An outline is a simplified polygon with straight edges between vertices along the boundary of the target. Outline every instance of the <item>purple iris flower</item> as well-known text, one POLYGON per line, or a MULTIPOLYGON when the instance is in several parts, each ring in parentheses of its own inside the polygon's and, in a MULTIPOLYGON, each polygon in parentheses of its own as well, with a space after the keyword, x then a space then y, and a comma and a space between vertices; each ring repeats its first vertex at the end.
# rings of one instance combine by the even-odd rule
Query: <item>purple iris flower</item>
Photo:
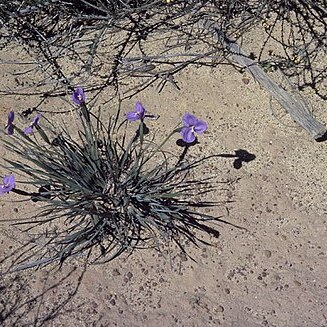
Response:
POLYGON ((5 127, 6 130, 7 128, 7 133, 8 135, 12 135, 14 132, 14 127, 13 123, 15 116, 13 111, 10 111, 8 115, 8 119, 7 124, 5 127))
POLYGON ((81 87, 78 86, 74 92, 72 96, 72 101, 78 105, 81 105, 86 102, 85 101, 86 97, 84 91, 81 87))
POLYGON ((34 118, 31 125, 29 127, 25 128, 24 133, 24 134, 28 135, 26 134, 30 134, 32 133, 34 128, 38 123, 41 116, 41 115, 39 112, 34 118))
POLYGON ((3 181, 3 185, 0 185, 0 196, 10 191, 15 188, 15 179, 13 175, 6 175, 8 176, 4 176, 3 181))
POLYGON ((189 143, 190 143, 194 142, 196 138, 195 133, 200 134, 204 133, 207 129, 208 128, 207 123, 197 118, 193 115, 189 113, 185 113, 183 117, 183 122, 184 126, 181 131, 182 138, 184 142, 189 143))
POLYGON ((137 119, 143 120, 145 115, 146 110, 145 109, 140 102, 137 102, 135 105, 135 110, 126 114, 127 119, 130 121, 134 121, 139 120, 137 119))

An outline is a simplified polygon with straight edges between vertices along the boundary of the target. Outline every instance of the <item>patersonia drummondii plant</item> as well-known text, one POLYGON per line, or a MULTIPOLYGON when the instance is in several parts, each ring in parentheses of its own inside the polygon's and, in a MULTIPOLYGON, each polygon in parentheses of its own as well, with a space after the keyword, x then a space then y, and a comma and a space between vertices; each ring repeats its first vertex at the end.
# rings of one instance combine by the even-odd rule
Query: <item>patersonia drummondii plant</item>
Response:
POLYGON ((88 109, 84 90, 79 86, 73 93, 72 100, 77 106, 74 127, 78 129, 74 138, 69 127, 56 126, 44 117, 39 125, 42 116, 38 113, 28 127, 21 131, 17 124, 13 125, 14 113, 9 114, 5 132, 1 139, 7 150, 15 154, 18 160, 6 159, 7 165, 3 165, 7 172, 0 187, 0 195, 10 197, 11 192, 38 203, 38 211, 33 217, 21 219, 15 223, 28 226, 28 230, 34 230, 33 239, 29 241, 34 250, 30 252, 26 251, 19 256, 15 269, 21 269, 48 264, 54 261, 62 262, 69 257, 87 254, 88 259, 108 261, 123 253, 139 247, 158 246, 163 243, 172 240, 182 247, 183 236, 196 244, 198 240, 194 230, 201 230, 217 235, 216 230, 206 225, 206 221, 215 218, 196 209, 214 205, 214 203, 192 198, 198 194, 202 195, 212 189, 207 180, 190 179, 189 172, 201 164, 202 159, 189 163, 185 158, 185 151, 194 144, 196 137, 195 133, 202 134, 207 128, 207 124, 190 113, 184 114, 183 121, 163 140, 157 145, 151 135, 151 129, 145 126, 146 110, 140 102, 136 103, 134 110, 126 111, 124 123, 118 124, 119 115, 103 123, 100 113, 96 115, 88 109), (174 156, 164 150, 164 145, 175 135, 181 133, 184 144, 182 156, 174 156), (135 132, 129 133, 130 128, 122 128, 125 123, 136 127, 135 132), (30 192, 21 188, 23 184, 29 185, 30 192), (41 227, 46 226, 46 235, 41 227), (15 180, 16 172, 20 179, 15 180))

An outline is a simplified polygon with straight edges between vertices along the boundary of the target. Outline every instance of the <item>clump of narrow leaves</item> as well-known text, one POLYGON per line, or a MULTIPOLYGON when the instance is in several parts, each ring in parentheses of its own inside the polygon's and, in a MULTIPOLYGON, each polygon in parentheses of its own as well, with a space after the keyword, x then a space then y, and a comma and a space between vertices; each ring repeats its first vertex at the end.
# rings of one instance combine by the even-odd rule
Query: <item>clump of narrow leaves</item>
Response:
POLYGON ((26 251, 15 263, 20 269, 43 265, 55 261, 62 262, 69 257, 92 253, 92 260, 109 261, 124 252, 139 248, 159 246, 161 242, 174 241, 182 248, 182 240, 186 238, 197 244, 198 239, 195 234, 195 230, 201 230, 217 235, 217 231, 207 226, 205 222, 214 218, 196 209, 211 206, 215 203, 193 200, 194 196, 208 192, 211 188, 207 180, 193 180, 190 176, 190 171, 197 168, 203 160, 188 162, 185 158, 189 138, 193 142, 195 138, 194 132, 201 133, 207 129, 207 125, 190 114, 184 115, 184 127, 176 128, 159 146, 152 140, 147 139, 149 131, 144 122, 146 117, 145 110, 141 104, 137 102, 135 111, 127 113, 125 121, 117 128, 117 116, 104 124, 100 118, 89 111, 85 103, 85 96, 82 89, 76 89, 72 99, 79 106, 76 125, 79 129, 75 138, 67 127, 52 126, 49 122, 45 125, 45 118, 38 115, 25 133, 13 123, 13 114, 9 114, 10 135, 2 135, 1 140, 7 150, 15 154, 16 160, 6 160, 5 168, 10 170, 16 176, 22 176, 23 180, 13 179, 13 175, 6 176, 6 181, 15 183, 2 186, 3 193, 14 192, 40 204, 39 211, 32 217, 15 222, 16 225, 23 225, 26 231, 38 230, 39 236, 29 241, 33 249, 26 251), (182 156, 174 157, 163 150, 164 143, 176 132, 180 132, 185 140, 182 156), (129 123, 139 124, 136 132, 131 135, 122 127, 129 123), (22 184, 29 184, 35 187, 35 192, 28 192, 17 187, 22 184))

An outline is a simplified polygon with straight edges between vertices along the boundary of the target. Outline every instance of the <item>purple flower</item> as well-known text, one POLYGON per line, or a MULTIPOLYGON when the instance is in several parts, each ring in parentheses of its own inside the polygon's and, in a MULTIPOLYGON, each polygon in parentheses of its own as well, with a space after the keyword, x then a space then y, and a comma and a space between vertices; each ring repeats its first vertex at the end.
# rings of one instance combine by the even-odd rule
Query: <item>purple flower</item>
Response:
POLYGON ((184 142, 189 143, 190 143, 194 142, 196 138, 195 133, 200 134, 204 133, 207 129, 208 128, 207 123, 197 118, 193 115, 188 113, 185 113, 183 117, 183 122, 184 126, 181 131, 182 138, 184 142))
POLYGON ((14 132, 14 127, 13 123, 15 116, 13 111, 10 111, 8 115, 8 119, 7 124, 5 127, 6 130, 7 128, 7 133, 8 135, 12 135, 14 132))
POLYGON ((3 185, 0 185, 0 196, 10 191, 15 188, 15 179, 13 175, 6 175, 8 176, 4 176, 3 181, 3 185))
POLYGON ((27 135, 28 134, 32 133, 34 128, 38 123, 41 116, 41 115, 42 114, 38 113, 33 120, 31 125, 29 127, 25 128, 24 133, 25 134, 27 135))
POLYGON ((139 120, 137 119, 143 120, 145 115, 146 110, 145 109, 140 102, 137 102, 135 105, 135 110, 126 114, 127 119, 130 121, 134 121, 139 120))
POLYGON ((78 105, 81 105, 86 102, 85 101, 86 97, 84 91, 81 87, 78 86, 74 92, 72 96, 72 101, 78 105))

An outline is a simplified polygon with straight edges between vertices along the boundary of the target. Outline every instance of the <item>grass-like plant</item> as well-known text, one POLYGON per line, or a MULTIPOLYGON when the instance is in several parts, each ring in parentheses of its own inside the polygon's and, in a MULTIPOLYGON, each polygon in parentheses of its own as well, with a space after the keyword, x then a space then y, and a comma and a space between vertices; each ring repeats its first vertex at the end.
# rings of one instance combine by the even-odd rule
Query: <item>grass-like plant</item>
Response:
POLYGON ((184 126, 178 126, 158 145, 152 139, 148 139, 149 130, 145 124, 148 115, 141 103, 137 103, 134 111, 127 113, 125 121, 118 126, 118 115, 104 124, 101 118, 88 110, 83 89, 77 88, 71 99, 77 104, 78 136, 74 138, 68 127, 43 124, 46 118, 37 114, 30 126, 22 130, 14 124, 14 112, 9 113, 6 133, 1 136, 1 140, 7 150, 15 155, 15 160, 5 159, 6 164, 1 166, 14 173, 4 177, 3 184, 0 188, 0 196, 10 192, 14 192, 42 205, 34 216, 14 221, 7 219, 14 224, 26 226, 25 232, 34 231, 34 238, 30 240, 28 249, 18 256, 14 263, 20 269, 44 265, 56 261, 61 263, 70 257, 82 254, 91 254, 92 261, 110 261, 125 251, 146 247, 158 247, 161 243, 173 240, 183 249, 182 240, 186 238, 196 244, 199 240, 194 230, 201 230, 218 236, 216 230, 204 223, 215 218, 202 212, 196 208, 214 206, 213 202, 193 200, 195 195, 201 195, 213 189, 208 179, 203 180, 191 179, 189 172, 201 164, 203 159, 192 162, 186 161, 185 156, 188 147, 196 143, 195 133, 202 134, 207 128, 206 123, 187 112, 183 119, 184 126), (175 132, 180 132, 184 145, 181 156, 172 156, 162 149, 175 132), (135 133, 128 138, 128 129, 121 128, 129 122, 134 124, 140 123, 135 133), (28 184, 36 188, 37 192, 30 192, 17 188, 18 184, 28 184), (15 176, 22 176, 22 180, 16 181, 15 176))

